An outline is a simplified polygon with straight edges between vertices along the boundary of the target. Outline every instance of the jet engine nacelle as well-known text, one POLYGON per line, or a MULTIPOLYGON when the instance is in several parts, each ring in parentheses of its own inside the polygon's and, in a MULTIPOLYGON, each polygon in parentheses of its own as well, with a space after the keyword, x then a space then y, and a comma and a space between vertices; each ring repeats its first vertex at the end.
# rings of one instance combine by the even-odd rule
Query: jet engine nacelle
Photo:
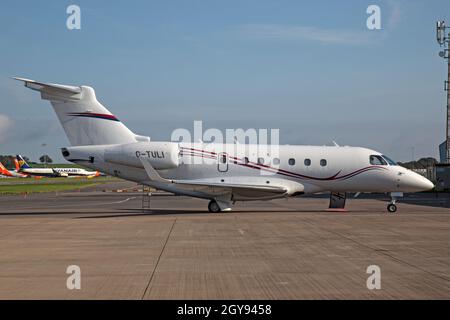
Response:
POLYGON ((178 167, 179 163, 179 148, 178 143, 168 142, 138 142, 134 143, 117 145, 106 148, 104 154, 104 160, 111 163, 142 168, 142 164, 140 158, 146 158, 156 170, 170 169, 178 167))

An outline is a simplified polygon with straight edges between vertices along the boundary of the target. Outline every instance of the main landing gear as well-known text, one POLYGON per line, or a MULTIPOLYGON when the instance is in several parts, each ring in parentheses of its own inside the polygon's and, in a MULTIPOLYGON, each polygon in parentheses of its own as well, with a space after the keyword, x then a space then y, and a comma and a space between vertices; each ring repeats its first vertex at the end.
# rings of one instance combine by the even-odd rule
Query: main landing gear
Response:
POLYGON ((209 202, 208 207, 209 212, 213 213, 217 213, 222 212, 231 211, 231 209, 232 203, 228 201, 218 200, 214 199, 209 202))
POLYGON ((217 213, 221 211, 221 210, 218 204, 215 200, 211 200, 208 205, 208 208, 209 212, 213 213, 217 213))

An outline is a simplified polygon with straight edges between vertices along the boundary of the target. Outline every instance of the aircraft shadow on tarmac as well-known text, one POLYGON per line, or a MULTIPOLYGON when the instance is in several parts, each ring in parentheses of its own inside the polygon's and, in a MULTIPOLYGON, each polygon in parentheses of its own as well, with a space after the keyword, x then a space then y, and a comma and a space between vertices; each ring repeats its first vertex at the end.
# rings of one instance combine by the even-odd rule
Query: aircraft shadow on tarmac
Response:
MULTIPOLYGON (((172 209, 168 208, 164 209, 158 208, 153 209, 131 208, 112 209, 108 212, 95 211, 89 212, 81 212, 77 209, 66 209, 47 211, 19 212, 6 212, 0 213, 0 216, 61 216, 66 215, 76 219, 114 218, 123 217, 161 216, 168 215, 212 215, 208 211, 195 209, 172 209)), ((450 194, 443 196, 435 197, 408 197, 399 201, 399 203, 409 204, 421 206, 441 208, 450 208, 450 194)), ((284 208, 276 209, 254 208, 237 208, 229 213, 254 213, 256 214, 261 213, 324 213, 331 214, 324 208, 314 210, 308 209, 296 209, 284 208)), ((366 210, 360 210, 350 209, 349 213, 380 213, 366 210)), ((228 213, 224 212, 215 215, 227 215, 228 213)), ((379 208, 382 212, 382 207, 379 208)))
MULTIPOLYGON (((65 208, 60 211, 56 210, 48 211, 18 212, 8 212, 0 213, 0 217, 3 216, 60 216, 66 215, 76 219, 114 218, 121 217, 157 216, 172 215, 214 215, 206 210, 186 209, 163 209, 157 208, 153 209, 129 208, 112 209, 108 212, 97 211, 85 212, 81 212, 77 209, 69 209, 65 208)), ((288 208, 272 209, 257 208, 247 209, 236 209, 229 212, 216 213, 215 215, 226 215, 230 213, 250 213, 254 214, 265 213, 330 213, 323 209, 312 210, 310 209, 292 209, 288 208)), ((361 211, 350 210, 353 213, 361 211)))
MULTIPOLYGON (((76 217, 79 219, 89 219, 127 217, 157 216, 170 215, 181 215, 185 216, 190 215, 212 215, 212 213, 206 211, 179 209, 144 209, 146 210, 138 209, 134 209, 130 208, 124 210, 131 212, 129 213, 118 212, 117 214, 102 214, 86 216, 76 217)), ((234 210, 230 212, 217 213, 214 215, 226 215, 229 213, 323 213, 327 211, 323 210, 302 210, 294 209, 272 210, 260 210, 255 209, 251 210, 234 210)))
POLYGON ((78 210, 65 209, 62 211, 45 211, 23 212, 12 212, 0 213, 0 216, 39 216, 66 215, 70 216, 77 215, 79 216, 74 218, 82 219, 91 218, 106 218, 135 216, 156 215, 186 214, 211 214, 207 211, 189 210, 159 209, 152 210, 148 209, 144 210, 140 209, 125 209, 121 208, 116 210, 112 209, 110 212, 105 213, 92 211, 93 212, 81 212, 78 210))

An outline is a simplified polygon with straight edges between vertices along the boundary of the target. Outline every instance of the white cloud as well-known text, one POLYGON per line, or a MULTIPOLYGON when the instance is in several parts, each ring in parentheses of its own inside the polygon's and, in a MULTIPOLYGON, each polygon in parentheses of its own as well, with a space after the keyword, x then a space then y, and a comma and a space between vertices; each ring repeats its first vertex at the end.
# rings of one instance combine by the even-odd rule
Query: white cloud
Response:
POLYGON ((404 9, 405 3, 401 0, 384 0, 387 9, 381 11, 382 21, 382 31, 372 31, 365 29, 366 17, 366 12, 361 12, 361 24, 362 28, 358 30, 331 28, 324 28, 312 26, 273 24, 247 24, 239 26, 239 31, 246 35, 262 39, 272 39, 290 41, 298 41, 302 40, 319 42, 326 44, 359 45, 366 45, 371 44, 385 40, 389 35, 390 31, 396 28, 404 16, 404 9))
POLYGON ((1 143, 7 140, 7 137, 9 133, 9 131, 12 127, 13 125, 13 121, 7 115, 1 114, 0 115, 0 143, 1 143))
POLYGON ((388 8, 389 14, 387 20, 387 29, 392 29, 396 27, 400 22, 403 16, 403 11, 402 7, 403 7, 402 1, 398 0, 385 0, 385 2, 388 8))
POLYGON ((269 39, 288 40, 304 40, 315 41, 328 44, 350 44, 354 45, 369 44, 379 40, 382 35, 376 32, 371 32, 364 30, 359 31, 351 30, 328 29, 306 26, 286 25, 264 24, 248 24, 240 27, 240 30, 244 33, 252 36, 269 39))

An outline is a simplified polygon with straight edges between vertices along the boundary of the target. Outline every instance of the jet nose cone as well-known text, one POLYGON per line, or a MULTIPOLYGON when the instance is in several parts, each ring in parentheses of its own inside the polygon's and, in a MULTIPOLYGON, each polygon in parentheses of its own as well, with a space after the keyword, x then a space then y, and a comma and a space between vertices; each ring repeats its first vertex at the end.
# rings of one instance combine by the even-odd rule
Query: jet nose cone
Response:
POLYGON ((425 191, 433 189, 435 187, 433 183, 429 180, 426 178, 422 177, 421 186, 424 190, 425 191))
POLYGON ((405 188, 407 192, 415 192, 426 191, 430 190, 434 188, 434 185, 431 181, 424 177, 414 172, 410 171, 405 177, 401 179, 401 183, 405 188))

